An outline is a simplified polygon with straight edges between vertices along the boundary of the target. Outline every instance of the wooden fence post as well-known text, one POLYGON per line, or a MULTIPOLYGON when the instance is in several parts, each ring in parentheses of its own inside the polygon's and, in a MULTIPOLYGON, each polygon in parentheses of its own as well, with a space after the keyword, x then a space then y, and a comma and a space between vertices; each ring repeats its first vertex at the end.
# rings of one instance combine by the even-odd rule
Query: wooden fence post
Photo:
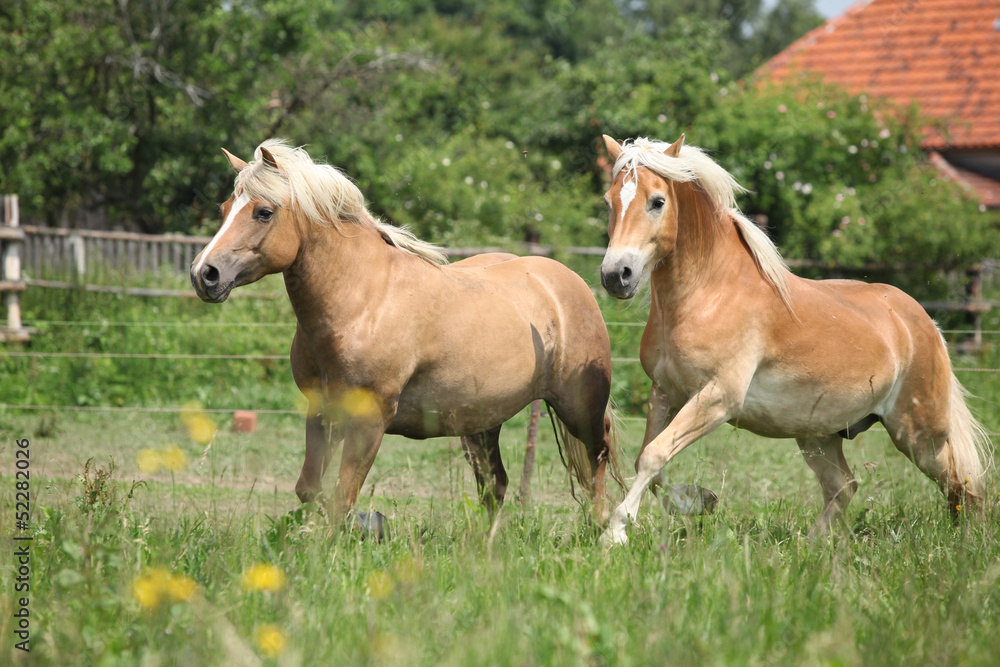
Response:
POLYGON ((2 245, 2 275, 0 275, 0 293, 4 293, 7 310, 7 327, 0 329, 0 341, 16 340, 25 341, 29 339, 30 332, 22 326, 19 293, 24 290, 25 284, 21 278, 21 262, 20 247, 25 235, 19 227, 19 211, 17 195, 4 195, 2 208, 3 218, 0 228, 0 245, 2 245))
POLYGON ((68 237, 68 245, 71 256, 73 269, 72 273, 79 278, 81 282, 85 282, 86 266, 86 249, 83 237, 78 234, 73 234, 68 237))
POLYGON ((529 421, 523 470, 517 500, 521 506, 528 506, 531 501, 531 478, 533 471, 536 446, 541 412, 542 399, 532 401, 529 421))
MULTIPOLYGON (((982 274, 983 268, 982 263, 978 263, 967 270, 968 282, 966 288, 966 298, 971 303, 982 302, 982 274)), ((967 315, 967 321, 973 329, 971 343, 975 350, 980 350, 982 347, 982 310, 970 310, 967 315)))
POLYGON ((982 314, 989 311, 993 304, 982 300, 982 285, 985 260, 966 269, 965 274, 967 279, 965 287, 965 302, 958 307, 966 313, 966 321, 972 332, 970 336, 964 340, 955 342, 955 350, 960 353, 974 354, 982 351, 982 314))

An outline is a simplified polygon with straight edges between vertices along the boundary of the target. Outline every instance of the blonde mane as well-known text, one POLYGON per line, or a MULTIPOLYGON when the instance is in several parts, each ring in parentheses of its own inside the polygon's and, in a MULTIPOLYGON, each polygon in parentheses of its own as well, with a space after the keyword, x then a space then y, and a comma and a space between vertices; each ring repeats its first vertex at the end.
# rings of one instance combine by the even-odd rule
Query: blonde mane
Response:
POLYGON ((419 240, 410 230, 388 224, 373 217, 366 208, 363 194, 355 184, 335 167, 314 161, 302 147, 293 147, 284 139, 268 139, 255 150, 254 161, 237 174, 234 194, 246 193, 250 198, 262 198, 277 205, 286 203, 297 210, 312 224, 334 227, 339 233, 346 234, 344 223, 359 225, 377 231, 387 243, 404 252, 437 264, 447 264, 448 260, 441 250, 433 244, 419 240), (271 153, 280 168, 275 169, 264 163, 262 148, 271 153))
POLYGON ((637 138, 622 144, 622 152, 613 166, 613 180, 624 170, 634 176, 638 167, 645 167, 666 179, 681 182, 697 182, 716 206, 720 214, 728 213, 751 251, 756 264, 764 277, 775 289, 787 305, 788 301, 787 277, 789 270, 774 244, 764 231, 741 212, 736 203, 736 195, 747 191, 726 171, 713 160, 699 147, 684 144, 676 158, 664 154, 671 144, 644 138, 637 138))

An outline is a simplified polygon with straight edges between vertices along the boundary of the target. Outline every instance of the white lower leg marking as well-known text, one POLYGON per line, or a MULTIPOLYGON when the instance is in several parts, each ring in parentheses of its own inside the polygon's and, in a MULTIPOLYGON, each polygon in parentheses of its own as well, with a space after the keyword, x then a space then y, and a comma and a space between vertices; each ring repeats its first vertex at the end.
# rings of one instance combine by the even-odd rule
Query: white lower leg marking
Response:
POLYGON ((616 509, 613 514, 608 527, 602 539, 606 545, 616 544, 625 545, 628 541, 626 530, 628 524, 634 521, 638 511, 642 496, 653 476, 648 473, 640 473, 637 477, 622 503, 616 509))

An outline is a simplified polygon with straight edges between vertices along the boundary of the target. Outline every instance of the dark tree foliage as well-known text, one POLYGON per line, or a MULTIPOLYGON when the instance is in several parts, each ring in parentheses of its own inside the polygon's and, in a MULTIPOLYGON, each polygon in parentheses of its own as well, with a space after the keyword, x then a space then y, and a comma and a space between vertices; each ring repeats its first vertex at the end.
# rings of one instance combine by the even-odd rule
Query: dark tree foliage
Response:
POLYGON ((685 131, 690 142, 707 148, 753 192, 741 201, 747 211, 764 217, 786 255, 850 263, 885 260, 967 262, 997 251, 996 219, 928 168, 917 147, 923 121, 913 111, 846 94, 819 81, 790 90, 755 83, 755 67, 819 22, 809 0, 782 0, 766 9, 760 0, 519 1, 434 0, 300 3, 292 0, 89 0, 13 0, 0 7, 0 190, 20 194, 26 218, 51 224, 101 223, 150 231, 211 232, 218 227, 218 205, 230 192, 232 177, 219 146, 248 158, 265 137, 284 136, 344 170, 360 185, 374 212, 435 242, 450 244, 507 243, 531 234, 556 245, 604 243, 606 226, 600 194, 607 185, 600 136, 674 138, 685 131))

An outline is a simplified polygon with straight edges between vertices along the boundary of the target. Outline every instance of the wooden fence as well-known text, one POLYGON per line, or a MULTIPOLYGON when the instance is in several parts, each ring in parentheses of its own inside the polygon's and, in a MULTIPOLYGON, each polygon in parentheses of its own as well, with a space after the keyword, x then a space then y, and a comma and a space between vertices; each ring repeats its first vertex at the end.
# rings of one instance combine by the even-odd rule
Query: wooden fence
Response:
POLYGON ((4 195, 0 207, 0 264, 0 291, 7 310, 7 325, 0 328, 0 341, 16 340, 21 341, 28 340, 31 332, 21 324, 20 293, 27 287, 21 277, 21 246, 25 233, 20 229, 18 199, 17 195, 4 195))
POLYGON ((23 266, 34 277, 61 277, 74 276, 80 278, 96 277, 108 273, 119 275, 131 273, 141 274, 166 270, 176 274, 186 274, 195 256, 210 241, 210 237, 171 235, 155 235, 124 232, 85 230, 23 226, 23 266))
MULTIPOLYGON (((0 294, 4 294, 8 315, 8 326, 0 330, 0 339, 27 339, 29 332, 21 326, 18 294, 27 287, 60 288, 73 287, 90 291, 117 292, 143 296, 194 296, 193 290, 123 287, 130 279, 157 273, 186 276, 195 256, 212 238, 203 236, 154 235, 125 232, 68 229, 18 225, 16 195, 3 197, 4 204, 0 224, 0 243, 2 247, 3 273, 0 277, 0 294)), ((929 301, 921 303, 928 311, 955 311, 965 313, 969 324, 976 333, 965 345, 976 350, 981 343, 980 318, 995 305, 982 299, 981 289, 984 270, 994 266, 981 263, 968 267, 911 267, 886 264, 872 264, 859 267, 842 267, 809 260, 787 260, 793 270, 817 272, 824 276, 862 276, 894 271, 945 270, 954 275, 964 273, 965 298, 949 301, 929 301)), ((511 251, 511 248, 477 247, 458 247, 443 249, 450 258, 459 258, 490 251, 511 251)), ((553 255, 553 247, 535 243, 523 243, 513 250, 524 255, 553 255)), ((601 257, 606 250, 602 247, 561 247, 558 252, 569 255, 601 257)))
MULTIPOLYGON (((22 263, 28 273, 37 279, 74 277, 84 279, 95 279, 109 275, 117 277, 165 270, 178 275, 186 275, 195 257, 210 241, 210 236, 154 235, 124 232, 51 228, 27 225, 22 228, 23 247, 22 263)), ((443 249, 449 258, 459 258, 487 252, 509 252, 511 248, 489 247, 456 247, 443 249)), ((520 254, 549 256, 554 252, 552 247, 535 243, 523 243, 517 249, 520 254)), ((605 249, 596 247, 564 247, 560 251, 574 255, 603 256, 605 249)))

